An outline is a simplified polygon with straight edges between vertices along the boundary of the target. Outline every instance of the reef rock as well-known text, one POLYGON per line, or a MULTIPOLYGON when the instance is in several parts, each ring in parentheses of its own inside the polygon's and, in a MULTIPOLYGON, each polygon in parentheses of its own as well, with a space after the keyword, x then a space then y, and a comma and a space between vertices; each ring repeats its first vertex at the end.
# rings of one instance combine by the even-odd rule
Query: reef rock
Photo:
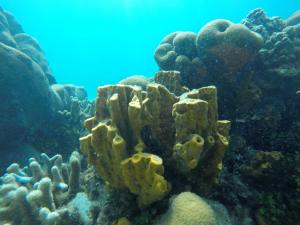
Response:
POLYGON ((281 31, 285 28, 286 24, 284 20, 277 16, 271 18, 267 16, 265 12, 260 8, 258 8, 253 10, 248 14, 246 18, 241 21, 242 25, 243 24, 251 30, 260 34, 264 38, 265 38, 269 37, 272 33, 281 31))

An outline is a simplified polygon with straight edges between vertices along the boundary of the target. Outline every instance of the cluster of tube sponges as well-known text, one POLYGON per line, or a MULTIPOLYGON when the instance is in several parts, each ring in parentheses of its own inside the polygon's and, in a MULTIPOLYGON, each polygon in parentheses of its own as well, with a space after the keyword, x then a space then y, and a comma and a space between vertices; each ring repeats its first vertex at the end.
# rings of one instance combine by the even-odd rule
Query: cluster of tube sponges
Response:
POLYGON ((81 149, 88 157, 88 162, 94 166, 98 174, 112 187, 120 189, 126 189, 137 195, 138 205, 142 208, 162 199, 171 191, 171 182, 167 181, 169 173, 176 171, 187 178, 198 177, 193 182, 202 193, 207 193, 217 181, 218 175, 222 168, 222 161, 225 150, 228 145, 228 135, 231 122, 218 120, 217 93, 215 86, 210 86, 187 92, 178 97, 173 94, 161 84, 149 84, 146 91, 131 86, 119 85, 108 85, 99 88, 96 103, 96 116, 86 120, 85 126, 91 133, 80 139, 81 149))
POLYGON ((59 222, 61 216, 64 212, 64 210, 59 208, 74 197, 80 190, 80 161, 78 152, 73 152, 68 163, 64 163, 61 155, 56 155, 50 158, 45 154, 41 154, 40 161, 34 158, 30 158, 28 167, 21 168, 19 164, 15 163, 11 164, 7 169, 7 173, 1 177, 0 194, 0 222, 5 224, 36 225, 49 225, 64 224, 59 222))

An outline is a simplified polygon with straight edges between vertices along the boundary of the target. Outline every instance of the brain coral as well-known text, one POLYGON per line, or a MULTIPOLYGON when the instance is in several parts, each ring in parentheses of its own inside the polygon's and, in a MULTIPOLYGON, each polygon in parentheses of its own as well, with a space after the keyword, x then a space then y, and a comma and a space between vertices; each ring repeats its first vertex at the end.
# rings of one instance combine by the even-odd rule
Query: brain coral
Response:
POLYGON ((183 192, 177 196, 172 200, 171 205, 169 209, 160 219, 155 225, 217 225, 215 215, 213 209, 201 198, 197 195, 193 193, 189 192, 183 192))
POLYGON ((227 72, 234 73, 247 63, 257 52, 261 47, 263 43, 263 39, 260 35, 253 32, 243 25, 241 24, 234 24, 227 20, 219 19, 211 22, 204 26, 199 32, 196 40, 196 44, 199 55, 205 55, 209 58, 214 60, 208 60, 211 62, 216 62, 221 61, 224 65, 227 72))
POLYGON ((182 81, 184 85, 191 84, 190 87, 197 88, 201 85, 199 84, 201 76, 205 76, 206 72, 204 66, 197 56, 196 41, 197 34, 192 32, 186 31, 178 31, 172 33, 168 35, 161 41, 159 45, 155 51, 154 57, 161 70, 177 70, 181 72, 182 81), (190 82, 191 79, 194 82, 190 82))

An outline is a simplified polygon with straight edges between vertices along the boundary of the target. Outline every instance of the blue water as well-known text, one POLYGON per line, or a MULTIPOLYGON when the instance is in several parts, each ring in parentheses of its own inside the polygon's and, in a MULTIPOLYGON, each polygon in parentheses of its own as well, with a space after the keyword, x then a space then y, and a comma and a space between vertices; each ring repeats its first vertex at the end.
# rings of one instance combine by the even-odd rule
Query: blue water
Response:
POLYGON ((57 81, 61 83, 72 83, 85 86, 91 99, 95 97, 97 86, 110 83, 115 83, 129 75, 140 74, 150 77, 158 69, 152 55, 157 45, 164 36, 173 31, 180 30, 198 31, 207 21, 218 18, 225 18, 237 22, 244 18, 250 10, 261 6, 271 17, 277 15, 285 18, 300 8, 300 0, 250 0, 246 1, 228 0, 216 0, 212 1, 206 0, 2 0, 1 5, 7 10, 11 11, 21 23, 26 32, 37 38, 45 52, 57 81))

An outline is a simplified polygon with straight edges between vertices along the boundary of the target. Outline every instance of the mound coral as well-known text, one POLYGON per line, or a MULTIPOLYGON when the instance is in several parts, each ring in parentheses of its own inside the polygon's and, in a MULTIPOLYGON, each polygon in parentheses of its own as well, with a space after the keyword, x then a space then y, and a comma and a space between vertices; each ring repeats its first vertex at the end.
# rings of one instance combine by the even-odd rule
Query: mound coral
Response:
POLYGON ((256 55, 263 44, 263 40, 260 35, 252 31, 242 24, 235 24, 227 20, 218 19, 208 23, 197 33, 180 31, 172 33, 165 37, 160 43, 155 52, 154 57, 161 70, 175 70, 180 71, 182 79, 182 84, 190 88, 195 88, 211 83, 216 84, 221 81, 231 79, 235 81, 237 73, 253 60, 256 55))
POLYGON ((201 78, 207 74, 206 68, 201 61, 197 56, 196 41, 197 34, 192 32, 179 32, 179 31, 170 34, 163 39, 160 43, 155 52, 154 57, 159 66, 163 70, 176 70, 181 72, 183 86, 184 85, 195 88, 200 86, 201 78))
POLYGON ((176 171, 194 183, 195 188, 204 193, 208 192, 217 181, 218 175, 222 168, 222 161, 225 149, 228 145, 228 132, 230 128, 230 121, 218 121, 216 88, 212 86, 202 88, 186 93, 180 98, 170 93, 164 86, 157 84, 149 84, 146 93, 131 86, 117 85, 104 86, 99 88, 96 103, 96 116, 85 121, 85 125, 92 133, 80 139, 82 151, 88 156, 88 162, 93 165, 100 176, 113 187, 121 189, 128 189, 138 196, 138 206, 144 207, 165 197, 170 191, 170 185, 165 170, 169 173, 176 171))
POLYGON ((260 35, 257 34, 248 29, 244 25, 238 24, 234 24, 227 20, 220 20, 215 20, 207 24, 199 31, 196 42, 197 48, 200 55, 204 55, 209 58, 212 57, 209 61, 211 62, 215 61, 216 62, 221 61, 225 66, 226 71, 230 73, 235 73, 254 57, 262 46, 263 40, 260 35))
POLYGON ((183 192, 174 198, 171 202, 170 208, 168 210, 160 219, 155 225, 218 225, 217 222, 216 217, 212 208, 201 198, 197 195, 193 193, 189 192, 183 192))

